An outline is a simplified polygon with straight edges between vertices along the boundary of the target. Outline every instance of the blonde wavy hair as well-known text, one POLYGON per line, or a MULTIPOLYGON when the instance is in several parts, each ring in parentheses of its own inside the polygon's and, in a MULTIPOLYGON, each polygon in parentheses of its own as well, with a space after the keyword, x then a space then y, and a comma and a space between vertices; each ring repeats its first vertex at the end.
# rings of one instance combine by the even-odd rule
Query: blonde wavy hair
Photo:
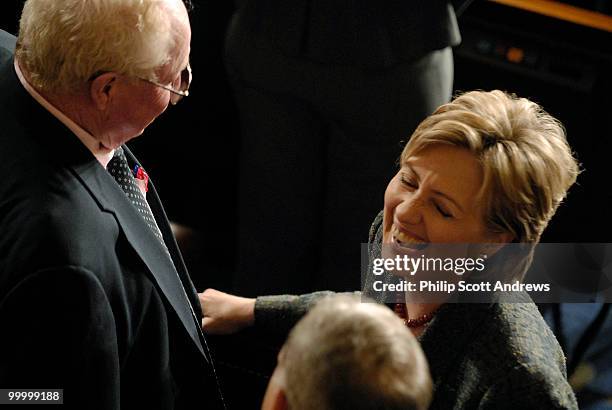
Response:
POLYGON ((488 92, 480 91, 468 92, 457 97, 451 102, 440 107, 417 127, 401 156, 402 162, 413 155, 434 144, 447 144, 465 148, 474 154, 482 166, 484 178, 478 199, 484 206, 485 224, 492 233, 511 233, 515 242, 530 244, 528 256, 518 268, 518 275, 524 274, 531 261, 533 250, 548 223, 579 174, 579 166, 567 141, 564 128, 560 122, 547 113, 537 103, 497 90, 488 92))
POLYGON ((54 92, 68 92, 76 90, 98 73, 108 71, 117 72, 129 76, 157 80, 155 70, 168 62, 170 50, 174 42, 170 18, 161 0, 26 0, 21 17, 16 55, 19 62, 28 72, 30 81, 39 89, 54 92))

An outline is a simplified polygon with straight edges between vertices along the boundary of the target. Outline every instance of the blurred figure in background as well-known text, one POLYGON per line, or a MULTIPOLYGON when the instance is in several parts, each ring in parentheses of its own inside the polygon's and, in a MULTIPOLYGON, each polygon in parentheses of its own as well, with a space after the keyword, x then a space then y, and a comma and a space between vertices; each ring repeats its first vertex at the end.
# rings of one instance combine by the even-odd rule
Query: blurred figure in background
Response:
POLYGON ((600 303, 564 303, 556 305, 548 305, 540 306, 543 311, 543 316, 554 332, 566 356, 569 381, 576 393, 580 409, 587 410, 612 410, 612 313, 610 313, 610 304, 600 303))
POLYGON ((384 183, 393 175, 393 165, 399 155, 402 141, 410 135, 420 121, 450 99, 453 80, 453 61, 451 47, 461 42, 452 2, 444 0, 421 0, 408 2, 397 0, 372 1, 320 0, 241 0, 228 32, 226 47, 226 63, 238 106, 241 124, 241 150, 239 174, 237 248, 238 258, 233 290, 244 295, 310 291, 316 289, 348 290, 358 287, 360 243, 368 241, 364 229, 381 204, 371 198, 382 198, 384 183))
POLYGON ((321 300, 293 329, 279 355, 278 364, 268 386, 262 410, 338 410, 342 409, 359 410, 375 409, 396 410, 426 410, 431 400, 432 386, 426 359, 417 341, 400 319, 388 309, 374 303, 362 303, 358 295, 341 295, 321 300))

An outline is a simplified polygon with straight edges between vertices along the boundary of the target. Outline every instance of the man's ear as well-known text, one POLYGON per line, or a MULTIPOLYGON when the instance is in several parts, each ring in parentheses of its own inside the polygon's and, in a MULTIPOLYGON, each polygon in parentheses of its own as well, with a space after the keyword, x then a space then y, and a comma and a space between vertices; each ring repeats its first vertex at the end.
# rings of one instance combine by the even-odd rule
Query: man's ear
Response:
POLYGON ((287 410, 288 408, 288 404, 284 389, 278 389, 273 400, 272 406, 271 410, 287 410))
POLYGON ((288 410, 288 403, 285 391, 286 386, 285 383, 285 374, 282 365, 284 346, 279 355, 279 361, 269 381, 262 403, 261 410, 288 410))
POLYGON ((90 96, 96 108, 101 111, 105 111, 109 104, 115 91, 117 75, 112 72, 107 72, 96 77, 91 81, 90 90, 90 96))

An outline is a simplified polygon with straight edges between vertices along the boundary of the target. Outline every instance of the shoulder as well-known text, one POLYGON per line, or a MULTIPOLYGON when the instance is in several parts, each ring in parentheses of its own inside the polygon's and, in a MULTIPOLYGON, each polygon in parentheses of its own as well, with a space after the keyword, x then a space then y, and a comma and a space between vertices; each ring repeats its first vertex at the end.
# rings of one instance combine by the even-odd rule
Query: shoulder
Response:
POLYGON ((444 310, 444 325, 449 326, 449 320, 455 319, 459 316, 468 318, 471 322, 461 329, 455 329, 453 333, 464 340, 468 349, 467 353, 477 359, 485 376, 493 378, 521 368, 544 373, 557 374, 565 378, 565 360, 560 347, 555 337, 544 321, 533 301, 518 303, 497 303, 486 306, 479 304, 451 306, 444 310))
POLYGON ((44 178, 25 175, 14 176, 10 184, 5 181, 0 183, 0 193, 5 201, 0 204, 0 231, 4 234, 0 238, 0 248, 5 256, 0 264, 0 279, 12 282, 29 273, 55 266, 82 266, 97 272, 97 266, 109 264, 119 232, 118 225, 113 215, 102 211, 98 205, 74 176, 67 171, 40 167, 36 169, 55 173, 44 178))
POLYGON ((448 303, 442 306, 421 339, 426 348, 430 345, 446 347, 447 355, 459 354, 458 359, 476 360, 487 377, 504 373, 518 366, 565 374, 564 357, 558 342, 539 312, 535 304, 525 295, 527 300, 515 303, 468 304, 448 303), (448 340, 453 340, 452 344, 448 345, 448 340))
POLYGON ((526 300, 519 303, 473 304, 448 304, 443 306, 420 340, 430 362, 430 367, 440 394, 438 401, 451 400, 446 404, 460 400, 483 409, 530 408, 576 408, 575 398, 566 377, 565 360, 558 342, 544 321, 534 303, 525 294, 526 300), (517 403, 525 403, 525 406, 512 406, 517 403))
POLYGON ((520 363, 528 367, 548 367, 552 370, 565 372, 565 362, 563 353, 553 333, 545 322, 536 306, 533 302, 522 302, 518 303, 500 303, 494 305, 491 314, 491 330, 487 333, 491 338, 500 341, 504 340, 505 353, 509 354, 520 363))
POLYGON ((575 398, 566 376, 565 357, 554 335, 543 319, 534 303, 530 302, 502 303, 493 305, 488 322, 483 324, 477 343, 479 353, 490 368, 487 372, 491 381, 488 396, 510 397, 515 401, 520 399, 534 407, 537 403, 553 408, 575 408, 575 398))
MULTIPOLYGON (((74 164, 63 157, 64 153, 73 150, 72 146, 79 144, 70 139, 77 139, 68 131, 61 130, 67 135, 42 135, 48 140, 56 139, 57 143, 51 148, 41 142, 42 138, 34 134, 41 130, 33 129, 21 129, 14 132, 0 133, 0 196, 3 207, 0 217, 0 225, 13 219, 20 219, 20 222, 34 228, 64 231, 69 228, 65 226, 58 230, 58 226, 70 221, 72 229, 83 230, 91 228, 91 223, 84 222, 101 213, 102 209, 74 170, 74 164)), ((89 168, 97 165, 95 157, 84 159, 78 158, 73 161, 80 161, 89 168)))
POLYGON ((76 235, 94 235, 108 229, 108 219, 100 206, 78 179, 69 170, 56 167, 39 167, 31 174, 22 173, 14 178, 10 188, 0 182, 0 192, 5 192, 8 200, 0 217, 0 225, 6 223, 16 225, 17 235, 24 235, 31 231, 39 235, 57 235, 54 239, 58 240, 76 235), (44 177, 37 176, 38 171, 43 173, 44 177))

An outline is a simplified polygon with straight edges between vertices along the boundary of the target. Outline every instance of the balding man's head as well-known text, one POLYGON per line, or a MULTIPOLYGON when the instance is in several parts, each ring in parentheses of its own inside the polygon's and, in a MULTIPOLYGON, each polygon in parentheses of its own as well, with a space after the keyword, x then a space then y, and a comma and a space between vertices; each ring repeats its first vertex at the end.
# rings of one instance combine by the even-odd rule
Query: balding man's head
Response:
POLYGON ((337 296, 319 302, 292 331, 279 356, 279 363, 270 383, 263 406, 263 410, 288 408, 293 410, 384 409, 392 410, 427 409, 431 398, 431 381, 425 357, 416 340, 400 319, 385 307, 372 303, 360 303, 360 297, 337 296))

